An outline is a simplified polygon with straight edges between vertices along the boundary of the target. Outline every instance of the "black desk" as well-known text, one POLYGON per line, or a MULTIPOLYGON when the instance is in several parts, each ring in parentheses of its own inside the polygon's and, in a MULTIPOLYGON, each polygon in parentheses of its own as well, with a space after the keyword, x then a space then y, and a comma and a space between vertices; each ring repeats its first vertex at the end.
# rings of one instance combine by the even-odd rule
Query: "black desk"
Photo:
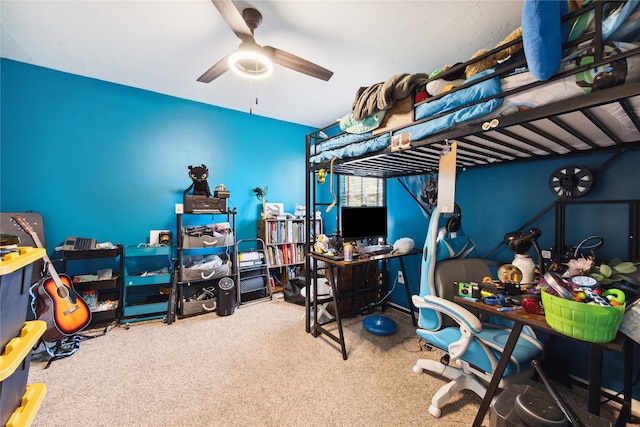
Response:
MULTIPOLYGON (((598 416, 600 412, 600 397, 602 393, 612 400, 622 404, 616 426, 624 426, 631 415, 633 352, 633 344, 627 340, 625 335, 618 332, 616 339, 606 343, 594 343, 588 342, 590 348, 588 382, 588 412, 598 416), (624 352, 624 376, 623 399, 601 391, 602 353, 605 349, 624 352)), ((524 325, 528 325, 533 328, 557 336, 573 339, 554 330, 547 324, 544 315, 537 315, 529 314, 521 310, 513 311, 497 311, 497 307, 456 297, 455 302, 473 311, 474 309, 487 314, 500 316, 512 320, 514 324, 503 352, 473 424, 474 427, 480 427, 489 408, 491 401, 497 390, 499 382, 524 325)))
MULTIPOLYGON (((310 253, 313 265, 314 276, 317 280, 318 261, 324 262, 329 273, 329 281, 331 288, 335 311, 335 318, 321 323, 318 318, 318 301, 317 286, 313 286, 313 300, 310 296, 310 290, 306 288, 306 330, 316 337, 324 334, 340 345, 344 361, 348 359, 342 326, 342 318, 356 314, 357 313, 341 313, 338 303, 343 296, 339 291, 336 281, 336 270, 342 268, 361 264, 382 262, 384 272, 389 259, 398 259, 403 276, 406 295, 410 306, 407 312, 411 314, 414 326, 417 326, 417 321, 411 300, 410 290, 403 260, 404 256, 419 254, 421 250, 414 250, 406 253, 389 253, 369 256, 361 255, 350 261, 322 254, 310 253), (333 322, 337 323, 338 336, 324 327, 333 322), (311 309, 313 309, 313 326, 311 322, 311 309)), ((382 287, 377 283, 369 288, 359 290, 359 292, 375 289, 381 290, 386 296, 387 286, 383 279, 382 287)), ((384 300, 381 305, 384 307, 384 300)))

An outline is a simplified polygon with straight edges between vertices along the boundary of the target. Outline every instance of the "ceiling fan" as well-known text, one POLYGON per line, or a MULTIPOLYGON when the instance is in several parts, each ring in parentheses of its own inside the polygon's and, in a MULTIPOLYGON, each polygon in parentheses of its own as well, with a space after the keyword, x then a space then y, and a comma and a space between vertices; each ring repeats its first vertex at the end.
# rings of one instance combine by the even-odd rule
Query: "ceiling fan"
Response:
POLYGON ((238 50, 224 57, 197 79, 197 81, 208 83, 219 77, 231 68, 238 73, 248 78, 264 78, 271 74, 274 63, 278 64, 298 72, 327 81, 332 77, 333 72, 299 57, 276 48, 269 46, 259 46, 254 39, 254 31, 262 21, 262 16, 259 11, 253 8, 244 9, 241 14, 231 0, 211 0, 232 30, 241 41, 238 50))

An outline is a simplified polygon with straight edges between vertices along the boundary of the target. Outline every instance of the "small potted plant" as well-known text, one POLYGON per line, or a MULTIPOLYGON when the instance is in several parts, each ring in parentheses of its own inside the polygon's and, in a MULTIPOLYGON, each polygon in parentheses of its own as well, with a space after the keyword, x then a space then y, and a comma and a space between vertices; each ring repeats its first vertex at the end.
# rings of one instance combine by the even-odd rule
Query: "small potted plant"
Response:
POLYGON ((264 219, 266 214, 266 210, 267 194, 268 186, 263 186, 265 187, 256 187, 252 190, 255 194, 258 200, 261 201, 262 205, 262 218, 264 219))

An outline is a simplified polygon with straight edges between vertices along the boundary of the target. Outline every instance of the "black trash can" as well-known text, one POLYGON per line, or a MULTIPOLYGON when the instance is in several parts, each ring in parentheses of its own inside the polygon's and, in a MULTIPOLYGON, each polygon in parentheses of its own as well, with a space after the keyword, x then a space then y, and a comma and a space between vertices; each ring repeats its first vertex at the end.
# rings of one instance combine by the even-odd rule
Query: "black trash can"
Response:
POLYGON ((233 278, 229 277, 225 277, 219 280, 218 287, 219 289, 217 297, 217 314, 221 316, 233 315, 236 304, 236 286, 233 278))

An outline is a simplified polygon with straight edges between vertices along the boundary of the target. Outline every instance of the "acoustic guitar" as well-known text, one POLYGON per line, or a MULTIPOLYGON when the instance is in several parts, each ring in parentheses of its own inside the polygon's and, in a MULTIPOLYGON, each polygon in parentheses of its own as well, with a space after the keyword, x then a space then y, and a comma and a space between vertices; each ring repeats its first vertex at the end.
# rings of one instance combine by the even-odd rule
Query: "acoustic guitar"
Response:
MULTIPOLYGON (((85 328, 91 322, 91 312, 87 304, 76 292, 68 275, 57 273, 49 257, 45 254, 43 258, 48 275, 43 277, 37 287, 36 312, 37 318, 46 322, 47 329, 42 338, 46 341, 55 341, 74 334, 85 328)), ((11 218, 26 232, 30 235, 38 248, 44 248, 38 236, 31 226, 24 217, 16 215, 11 218)))

